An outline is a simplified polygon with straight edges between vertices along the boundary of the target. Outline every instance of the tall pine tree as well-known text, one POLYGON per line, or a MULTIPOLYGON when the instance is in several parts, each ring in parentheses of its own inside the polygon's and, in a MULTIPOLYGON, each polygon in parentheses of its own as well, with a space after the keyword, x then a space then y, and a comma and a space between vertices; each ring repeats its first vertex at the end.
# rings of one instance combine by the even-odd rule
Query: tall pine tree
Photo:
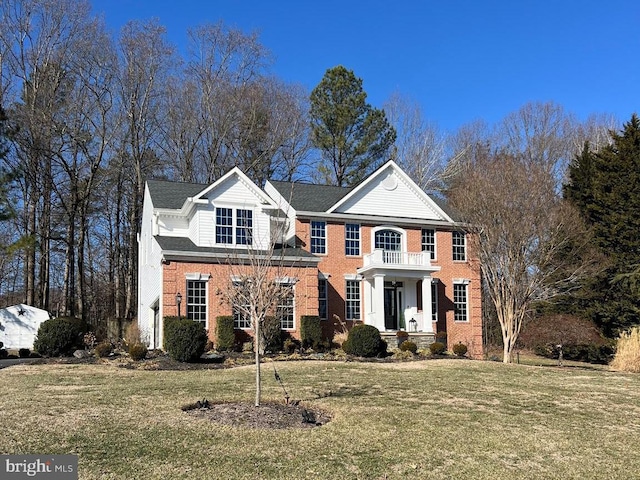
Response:
POLYGON ((362 80, 356 77, 353 72, 342 66, 337 66, 327 71, 319 84, 312 92, 310 98, 310 113, 313 145, 320 150, 324 161, 318 169, 325 183, 340 186, 354 186, 387 159, 396 138, 396 131, 389 123, 383 110, 375 109, 365 101, 367 96, 362 87, 362 80))
POLYGON ((576 313, 589 317, 598 324, 606 335, 615 336, 621 330, 640 323, 639 293, 635 287, 640 264, 640 179, 640 119, 634 114, 629 122, 625 124, 620 133, 611 132, 612 143, 594 153, 587 144, 581 154, 576 157, 569 168, 569 181, 564 187, 564 196, 578 207, 588 224, 592 226, 596 244, 610 260, 611 264, 605 271, 584 284, 574 308, 576 313))

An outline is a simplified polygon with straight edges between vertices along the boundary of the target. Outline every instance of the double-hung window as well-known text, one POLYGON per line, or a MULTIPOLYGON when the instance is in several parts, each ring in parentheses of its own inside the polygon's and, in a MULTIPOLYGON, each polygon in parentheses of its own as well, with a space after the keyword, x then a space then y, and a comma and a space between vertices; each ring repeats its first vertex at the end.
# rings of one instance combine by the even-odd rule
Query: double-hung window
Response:
POLYGON ((345 300, 346 312, 345 320, 360 320, 361 316, 360 282, 356 280, 346 280, 346 296, 345 300))
POLYGON ((252 220, 252 211, 244 209, 237 209, 236 212, 236 244, 241 245, 252 245, 252 227, 253 229, 252 220))
POLYGON ((360 225, 356 224, 346 223, 345 226, 345 254, 348 256, 360 256, 360 225))
POLYGON ((243 293, 246 289, 245 284, 240 281, 234 281, 233 288, 239 289, 237 295, 235 295, 233 307, 234 328, 239 329, 247 329, 251 328, 251 320, 249 315, 248 295, 243 293))
POLYGON ((327 311, 328 299, 327 295, 328 291, 328 282, 326 278, 318 278, 318 314, 320 319, 327 319, 327 311))
POLYGON ((435 259, 435 229, 422 229, 422 251, 426 251, 430 252, 430 259, 433 260, 435 259))
POLYGON ((233 244, 233 209, 229 208, 216 207, 216 243, 221 244, 233 244))
POLYGON ((320 254, 326 254, 326 221, 311 221, 311 253, 320 254))
POLYGON ((452 231, 452 239, 453 261, 466 261, 466 240, 465 233, 460 231, 452 231))
POLYGON ((282 285, 282 288, 286 290, 280 296, 276 309, 276 315, 280 322, 281 329, 286 330, 290 330, 294 329, 294 296, 293 285, 290 284, 286 285, 282 285))
POLYGON ((237 209, 222 207, 216 207, 216 244, 231 244, 242 245, 252 245, 253 223, 253 219, 252 210, 244 209, 237 209))
POLYGON ((187 318, 201 323, 206 327, 207 309, 206 281, 200 280, 187 280, 187 318))
POLYGON ((468 283, 454 283, 453 285, 454 317, 454 321, 461 322, 468 322, 468 283))

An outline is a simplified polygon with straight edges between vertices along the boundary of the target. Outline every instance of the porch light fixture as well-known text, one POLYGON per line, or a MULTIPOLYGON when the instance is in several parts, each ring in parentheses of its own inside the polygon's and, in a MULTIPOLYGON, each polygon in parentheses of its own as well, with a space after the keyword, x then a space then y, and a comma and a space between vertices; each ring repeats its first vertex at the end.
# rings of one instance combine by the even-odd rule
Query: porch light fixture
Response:
POLYGON ((182 300, 182 296, 180 292, 179 291, 176 295, 175 300, 176 300, 178 316, 178 319, 180 319, 181 315, 180 309, 182 300))
POLYGON ((410 331, 415 332, 417 332, 417 322, 413 316, 409 322, 410 327, 410 331))

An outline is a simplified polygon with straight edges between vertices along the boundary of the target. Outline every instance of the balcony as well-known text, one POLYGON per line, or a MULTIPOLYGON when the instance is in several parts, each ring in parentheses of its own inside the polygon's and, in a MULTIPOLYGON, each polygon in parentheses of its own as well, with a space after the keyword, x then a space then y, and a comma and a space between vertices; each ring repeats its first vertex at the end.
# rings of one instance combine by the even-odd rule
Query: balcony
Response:
POLYGON ((435 267, 431 265, 430 252, 426 251, 422 252, 406 252, 377 249, 363 257, 363 267, 357 271, 361 274, 370 273, 377 270, 382 273, 386 271, 398 271, 431 272, 439 270, 441 267, 435 267))

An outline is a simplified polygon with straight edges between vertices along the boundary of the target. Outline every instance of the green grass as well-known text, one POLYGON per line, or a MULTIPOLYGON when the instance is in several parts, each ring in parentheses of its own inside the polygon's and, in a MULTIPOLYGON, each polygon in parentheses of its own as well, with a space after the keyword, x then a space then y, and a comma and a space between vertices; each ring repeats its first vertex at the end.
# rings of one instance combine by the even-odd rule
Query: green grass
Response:
MULTIPOLYGON (((253 400, 253 367, 203 371, 154 371, 130 370, 108 365, 44 365, 18 366, 0 370, 0 396, 1 453, 73 453, 79 455, 80 479, 396 479, 404 478, 545 479, 631 478, 640 470, 640 376, 588 369, 539 367, 459 360, 441 360, 393 364, 326 362, 278 362, 277 368, 290 393, 308 406, 330 412, 334 419, 324 426, 312 429, 262 430, 223 426, 187 415, 179 407, 205 397, 212 401, 253 400)), ((265 364, 264 400, 281 401, 283 392, 274 379, 271 365, 265 364)))

